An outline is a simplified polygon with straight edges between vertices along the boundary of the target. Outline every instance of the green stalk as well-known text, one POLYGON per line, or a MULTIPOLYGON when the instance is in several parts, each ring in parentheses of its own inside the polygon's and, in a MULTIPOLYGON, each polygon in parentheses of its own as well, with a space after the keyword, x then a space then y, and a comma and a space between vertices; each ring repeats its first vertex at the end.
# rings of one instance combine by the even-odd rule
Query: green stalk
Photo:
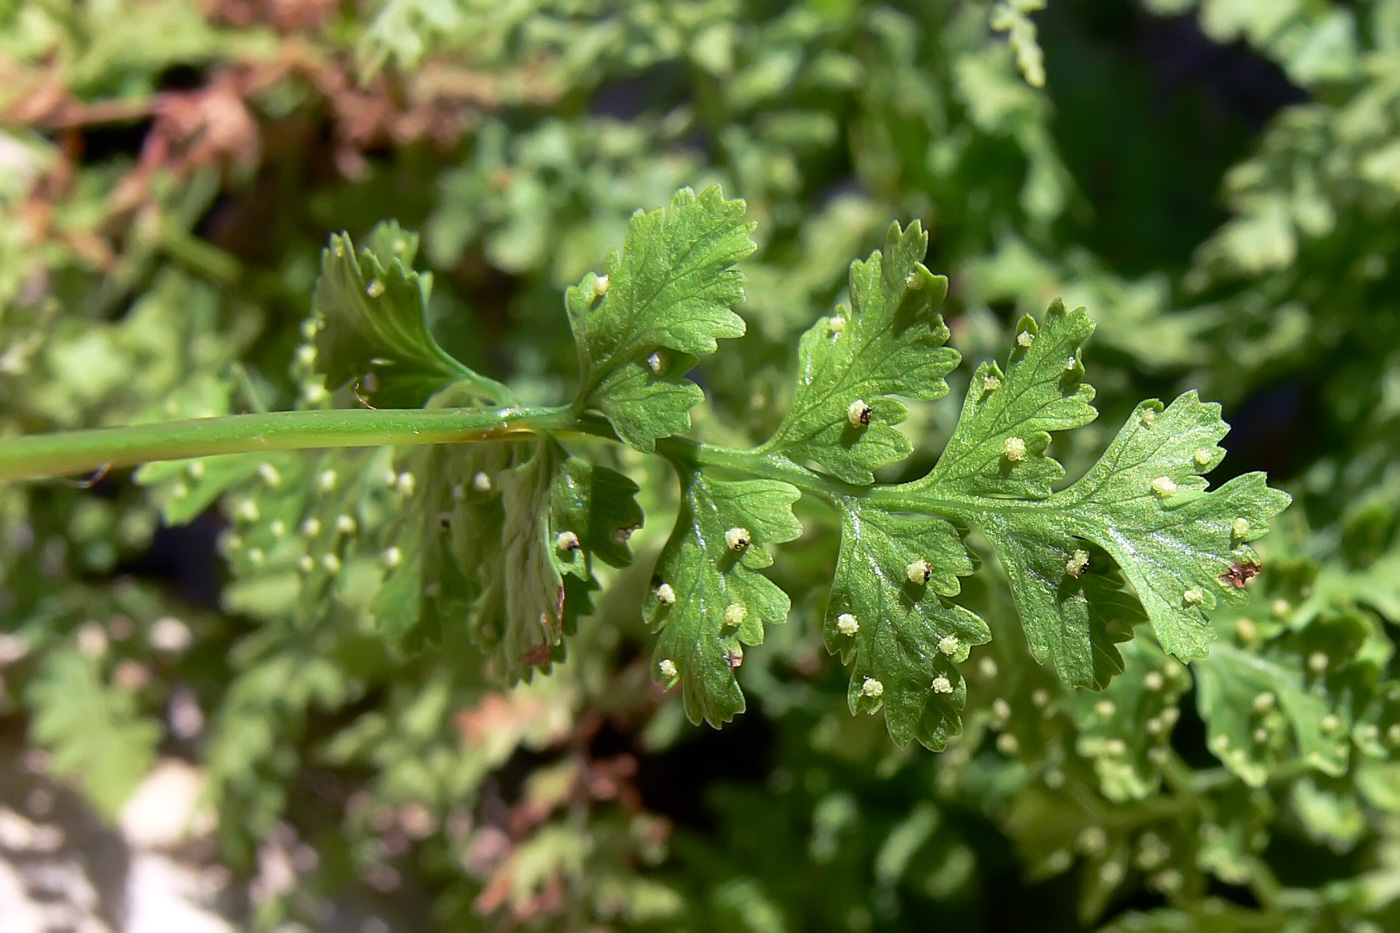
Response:
POLYGON ((494 441, 576 428, 577 422, 565 409, 492 409, 400 410, 323 410, 248 414, 120 427, 82 430, 0 439, 0 481, 89 474, 148 462, 260 451, 494 441))

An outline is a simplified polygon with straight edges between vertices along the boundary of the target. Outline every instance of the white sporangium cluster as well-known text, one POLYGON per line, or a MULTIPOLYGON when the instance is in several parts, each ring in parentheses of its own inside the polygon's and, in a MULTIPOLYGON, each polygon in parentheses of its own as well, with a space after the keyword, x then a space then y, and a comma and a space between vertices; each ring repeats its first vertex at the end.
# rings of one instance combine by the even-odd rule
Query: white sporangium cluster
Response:
POLYGON ((660 674, 668 680, 674 679, 678 674, 678 670, 676 664, 670 658, 661 660, 658 664, 658 669, 660 674))
POLYGON ((849 636, 853 636, 858 632, 860 627, 858 621, 854 615, 850 613, 843 613, 838 616, 836 624, 837 629, 842 635, 849 636))
POLYGON ((1016 339, 1017 346, 1024 349, 1030 348, 1036 336, 1028 330, 1019 332, 1016 339))
POLYGON ((662 605, 668 606, 674 604, 676 600, 676 594, 672 586, 667 583, 662 583, 655 589, 655 595, 658 602, 662 605))
POLYGON ((1083 573, 1088 566, 1090 558, 1088 552, 1083 549, 1076 549, 1073 553, 1070 560, 1066 563, 1066 572, 1073 578, 1078 579, 1083 573))
POLYGON ((883 683, 879 680, 868 676, 863 679, 861 687, 862 694, 871 698, 877 698, 883 695, 884 689, 883 683))
POLYGON ((1017 463, 1024 460, 1027 453, 1027 446, 1025 440, 1018 436, 1011 436, 1006 439, 1003 448, 1003 455, 1006 460, 1012 463, 1017 463))
POLYGON ((1183 600, 1187 605, 1196 606, 1203 604, 1205 598, 1204 593, 1199 587, 1190 587, 1183 594, 1183 600))
POLYGON ((1160 476, 1151 481, 1151 490, 1158 498, 1165 499, 1172 497, 1178 492, 1178 485, 1174 480, 1167 476, 1160 476))
POLYGON ((655 351, 648 356, 646 361, 648 367, 653 374, 660 375, 664 373, 667 367, 667 360, 665 355, 660 351, 655 351))
POLYGON ((931 577, 932 565, 926 560, 921 558, 909 563, 906 568, 907 579, 911 582, 917 584, 924 584, 928 582, 931 577))
POLYGON ((931 684, 933 692, 940 694, 951 694, 954 689, 950 679, 944 675, 936 676, 931 684))
POLYGON ((577 534, 572 531, 563 531, 558 534, 556 540, 556 549, 566 552, 572 552, 576 550, 581 546, 581 542, 577 534))
POLYGON ((857 428, 869 425, 873 414, 873 409, 863 399, 855 399, 847 408, 848 419, 852 426, 857 428))
POLYGON ((938 645, 940 651, 946 656, 950 657, 956 654, 960 646, 960 639, 954 634, 949 634, 941 638, 938 645))
POLYGON ((739 626, 746 620, 748 613, 747 608, 741 604, 733 603, 726 607, 724 615, 725 622, 729 625, 735 627, 739 626))
POLYGON ((733 550, 742 550, 748 547, 751 542, 750 534, 746 528, 742 527, 734 527, 728 529, 725 533, 725 538, 727 546, 733 550))

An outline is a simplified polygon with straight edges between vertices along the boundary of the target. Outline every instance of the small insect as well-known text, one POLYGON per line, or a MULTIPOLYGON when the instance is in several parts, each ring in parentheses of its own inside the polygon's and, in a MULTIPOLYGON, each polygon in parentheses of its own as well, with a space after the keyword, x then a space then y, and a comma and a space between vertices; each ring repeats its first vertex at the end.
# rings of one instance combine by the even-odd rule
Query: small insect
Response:
POLYGON ((1252 561, 1233 563, 1227 571, 1219 576, 1220 583, 1232 585, 1237 588, 1243 589, 1248 581, 1259 574, 1263 568, 1259 563, 1252 561))

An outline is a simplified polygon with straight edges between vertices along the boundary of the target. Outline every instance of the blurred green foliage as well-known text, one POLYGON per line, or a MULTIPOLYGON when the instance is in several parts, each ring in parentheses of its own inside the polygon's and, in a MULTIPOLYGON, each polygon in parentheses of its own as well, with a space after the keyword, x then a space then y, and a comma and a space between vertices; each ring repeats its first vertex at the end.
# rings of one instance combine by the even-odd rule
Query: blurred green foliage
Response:
MULTIPOLYGON (((242 873, 283 823, 321 855, 290 890, 258 902, 254 923, 312 922, 324 900, 350 888, 413 905, 445 929, 921 930, 938 923, 1130 930, 1386 930, 1400 925, 1400 691, 1393 654, 1400 597, 1400 2, 1396 0, 1077 0, 988 2, 456 0, 23 3, 0 6, 0 434, 326 403, 299 350, 322 245, 340 229, 360 240, 384 217, 423 231, 433 335, 446 351, 533 401, 565 396, 576 365, 560 296, 623 241, 630 212, 716 181, 748 202, 759 250, 746 262, 748 335, 697 371, 712 406, 693 432, 718 443, 770 436, 785 409, 798 334, 843 298, 848 260, 881 244, 891 218, 920 219, 931 238, 927 266, 950 276, 945 316, 968 365, 948 377, 960 393, 977 362, 999 355, 1010 324, 1061 296, 1100 322, 1087 351, 1104 417, 1056 445, 1070 477, 1084 473, 1140 398, 1198 388, 1234 425, 1225 474, 1263 467, 1298 500, 1260 547, 1267 567, 1244 606, 1215 609, 1216 650, 1186 667, 1141 635, 1121 647, 1126 670, 1100 692, 1069 690, 1030 656, 1005 584, 968 577, 964 602, 990 623, 994 640, 969 677, 964 731, 942 755, 893 747, 879 719, 846 713, 846 674, 819 646, 837 528, 814 511, 769 572, 794 599, 789 619, 744 659, 748 718, 718 734, 686 725, 680 699, 653 688, 640 605, 666 522, 651 523, 631 540, 638 561, 616 572, 552 676, 500 693, 462 632, 426 654, 400 652, 370 622, 383 571, 375 533, 396 517, 392 451, 277 456, 278 495, 256 458, 171 465, 82 487, 58 483, 0 488, 3 713, 105 812, 113 812, 157 754, 189 756, 206 768, 225 860, 242 873), (287 525, 329 469, 355 532, 287 525), (1215 85, 1189 78, 1192 56, 1249 66, 1215 85), (226 561, 164 567, 172 552, 201 554, 216 531, 226 561), (172 545, 160 508, 198 529, 172 545), (297 556, 314 557, 313 586, 295 570, 297 556)), ((905 422, 920 452, 885 479, 922 476, 955 427, 950 406, 926 405, 905 422)), ((669 476, 637 453, 611 452, 653 516, 678 507, 669 476)))

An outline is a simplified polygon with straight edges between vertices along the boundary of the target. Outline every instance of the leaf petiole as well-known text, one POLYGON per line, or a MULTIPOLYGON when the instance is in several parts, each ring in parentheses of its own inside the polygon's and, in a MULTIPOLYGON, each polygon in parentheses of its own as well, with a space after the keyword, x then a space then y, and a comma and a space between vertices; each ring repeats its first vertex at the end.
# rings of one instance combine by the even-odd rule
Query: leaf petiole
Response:
POLYGON ((508 408, 423 410, 419 409, 327 410, 260 413, 52 433, 0 439, 0 480, 21 480, 91 473, 149 462, 262 451, 497 441, 530 436, 540 432, 578 429, 578 420, 564 408, 508 408))

